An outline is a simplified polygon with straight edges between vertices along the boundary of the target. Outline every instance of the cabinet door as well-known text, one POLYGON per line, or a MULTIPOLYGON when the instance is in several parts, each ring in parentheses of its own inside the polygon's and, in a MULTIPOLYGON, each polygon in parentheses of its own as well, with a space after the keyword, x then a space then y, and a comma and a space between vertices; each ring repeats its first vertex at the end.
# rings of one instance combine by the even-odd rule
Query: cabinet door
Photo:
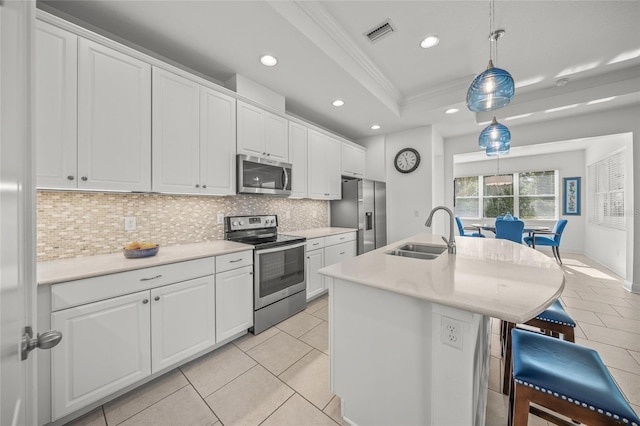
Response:
POLYGON ((325 266, 328 266, 337 263, 341 262, 352 257, 356 256, 357 251, 356 242, 354 241, 351 241, 327 247, 325 247, 325 266))
POLYGON ((349 144, 342 142, 342 175, 360 178, 364 177, 365 163, 365 156, 366 152, 364 150, 349 144))
POLYGON ((325 153, 325 168, 326 172, 325 176, 328 194, 327 198, 332 200, 337 199, 341 199, 341 160, 340 162, 341 155, 342 143, 338 140, 328 137, 325 153))
POLYGON ((237 149, 238 153, 254 156, 266 157, 266 134, 265 129, 266 115, 266 111, 238 100, 237 105, 237 149))
POLYGON ((328 137, 312 129, 308 129, 308 159, 307 164, 308 182, 308 197, 314 199, 328 199, 329 194, 326 178, 325 161, 325 157, 328 141, 328 137))
POLYGON ((291 198, 307 198, 307 127, 293 122, 289 122, 289 143, 290 161, 292 165, 292 189, 291 198))
POLYGON ((152 125, 153 131, 152 148, 152 191, 157 192, 191 194, 200 192, 199 169, 200 142, 199 127, 199 85, 189 80, 169 72, 153 67, 153 106, 152 125))
POLYGON ((236 110, 235 99, 207 88, 201 87, 200 92, 200 171, 201 193, 220 195, 235 195, 236 189, 236 110))
POLYGON ((78 109, 78 188, 101 190, 150 191, 151 185, 151 65, 88 40, 80 38, 79 43, 78 109))
POLYGON ((324 266, 324 249, 319 249, 306 252, 306 262, 305 269, 306 267, 307 299, 308 300, 320 294, 325 291, 324 277, 317 272, 324 266))
POLYGON ((216 274, 216 341, 220 342, 253 326, 253 266, 248 266, 216 274))
POLYGON ((51 350, 52 390, 52 415, 54 420, 88 405, 149 375, 151 371, 150 358, 150 314, 149 291, 144 291, 55 312, 51 314, 51 327, 62 332, 63 337, 59 345, 51 350))
POLYGON ((211 275, 151 290, 151 319, 152 323, 151 335, 152 373, 157 372, 189 356, 215 345, 215 277, 211 275))
POLYGON ((36 186, 46 188, 76 188, 78 179, 77 172, 77 36, 41 21, 36 21, 35 86, 35 150, 37 173, 36 186))
POLYGON ((267 113, 266 120, 266 147, 267 157, 272 160, 288 162, 289 158, 288 151, 288 120, 270 113, 267 113))

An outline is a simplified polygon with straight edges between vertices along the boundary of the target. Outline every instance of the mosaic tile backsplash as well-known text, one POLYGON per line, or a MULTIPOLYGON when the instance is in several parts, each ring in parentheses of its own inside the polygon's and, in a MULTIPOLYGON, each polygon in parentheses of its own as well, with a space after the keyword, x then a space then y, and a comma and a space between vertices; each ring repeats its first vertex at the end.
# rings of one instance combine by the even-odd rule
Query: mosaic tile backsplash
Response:
POLYGON ((306 200, 294 200, 283 198, 242 195, 227 197, 186 196, 151 194, 93 193, 37 191, 37 260, 42 261, 119 252, 127 243, 134 241, 153 242, 165 246, 224 239, 224 226, 216 224, 218 212, 224 215, 277 214, 280 232, 301 230, 328 226, 329 205, 328 201, 306 200), (136 217, 137 229, 133 231, 124 231, 124 217, 136 217))

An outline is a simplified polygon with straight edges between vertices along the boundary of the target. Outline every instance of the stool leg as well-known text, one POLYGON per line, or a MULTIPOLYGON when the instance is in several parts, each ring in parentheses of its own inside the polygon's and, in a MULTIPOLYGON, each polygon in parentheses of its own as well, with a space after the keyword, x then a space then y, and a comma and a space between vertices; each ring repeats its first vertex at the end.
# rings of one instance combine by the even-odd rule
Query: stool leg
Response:
POLYGON ((513 400, 513 404, 510 405, 510 419, 509 426, 527 426, 528 422, 530 402, 533 390, 526 386, 517 383, 513 383, 512 395, 509 400, 513 400))
POLYGON ((511 374, 512 370, 511 361, 512 357, 511 350, 511 330, 515 327, 515 323, 505 321, 505 346, 503 358, 504 365, 503 372, 503 378, 502 393, 505 395, 509 395, 511 390, 512 379, 511 374))

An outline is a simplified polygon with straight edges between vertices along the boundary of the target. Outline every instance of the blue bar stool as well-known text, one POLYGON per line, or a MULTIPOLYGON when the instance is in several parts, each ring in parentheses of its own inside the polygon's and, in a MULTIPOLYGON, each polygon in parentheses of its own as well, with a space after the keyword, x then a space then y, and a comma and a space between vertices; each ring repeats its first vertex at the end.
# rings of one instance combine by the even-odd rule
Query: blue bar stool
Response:
POLYGON ((534 403, 563 416, 588 425, 619 425, 640 426, 640 420, 620 390, 596 351, 577 344, 518 329, 512 329, 513 358, 513 390, 510 395, 509 418, 509 426, 518 426, 527 425, 529 412, 558 425, 571 425, 571 423, 530 405, 534 403))
MULTIPOLYGON (((576 326, 575 322, 564 309, 559 300, 557 300, 545 310, 534 318, 523 324, 525 325, 540 329, 542 333, 552 337, 561 338, 569 342, 575 342, 575 337, 574 330, 576 326)), ((509 395, 512 383, 511 378, 511 330, 518 326, 514 323, 503 321, 501 323, 501 336, 502 352, 504 364, 503 371, 503 382, 502 391, 504 395, 509 395)))

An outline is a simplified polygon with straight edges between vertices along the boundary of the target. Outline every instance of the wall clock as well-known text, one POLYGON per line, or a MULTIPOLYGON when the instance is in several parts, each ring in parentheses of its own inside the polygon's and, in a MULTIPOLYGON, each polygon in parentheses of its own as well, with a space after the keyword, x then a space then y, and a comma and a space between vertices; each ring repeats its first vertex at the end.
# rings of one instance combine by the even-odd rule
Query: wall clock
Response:
POLYGON ((401 173, 410 173, 414 171, 418 168, 420 161, 420 156, 417 150, 410 148, 404 148, 399 151, 395 157, 394 162, 395 168, 401 173))

